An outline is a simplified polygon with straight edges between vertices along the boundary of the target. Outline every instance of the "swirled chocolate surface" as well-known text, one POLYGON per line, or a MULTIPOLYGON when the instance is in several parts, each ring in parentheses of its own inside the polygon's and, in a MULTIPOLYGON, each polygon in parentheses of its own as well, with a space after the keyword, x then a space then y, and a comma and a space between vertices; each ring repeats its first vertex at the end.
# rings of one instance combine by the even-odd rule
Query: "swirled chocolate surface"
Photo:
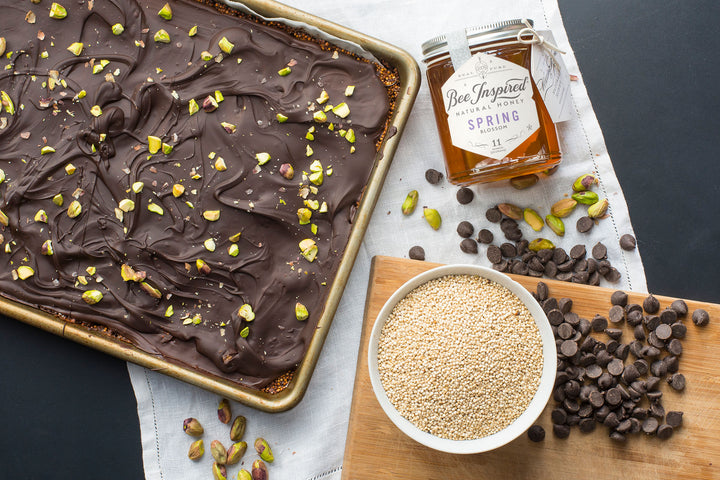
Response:
POLYGON ((147 351, 249 386, 260 387, 300 363, 320 315, 349 236, 352 212, 368 179, 389 109, 388 94, 373 65, 286 31, 222 13, 210 6, 194 2, 171 2, 172 18, 168 21, 157 14, 166 2, 125 0, 68 2, 64 19, 50 17, 51 1, 38 4, 1 0, 0 33, 7 41, 6 53, 0 58, 0 86, 4 101, 0 116, 0 165, 5 177, 0 187, 0 292, 9 298, 79 320, 102 325, 147 351), (314 120, 313 113, 344 102, 350 109, 345 119, 329 110, 323 123, 314 120), (319 252, 312 262, 303 256, 298 243, 307 238, 315 240, 319 252), (250 305, 256 317, 251 322, 237 314, 243 304, 250 305), (201 108, 208 95, 221 100, 213 112, 201 108), (305 207, 312 213, 309 223, 301 225, 296 211, 305 207), (295 175, 291 180, 279 173, 281 164, 291 164, 295 175), (308 320, 296 319, 297 302, 308 308, 308 320), (169 44, 153 40, 160 29, 167 33, 169 44), (135 279, 121 276, 123 264, 137 274, 135 279), (97 300, 82 294, 95 289, 103 298, 97 300), (258 153, 269 153, 270 161, 260 165, 258 153), (160 139, 161 150, 154 152, 151 136, 160 139))

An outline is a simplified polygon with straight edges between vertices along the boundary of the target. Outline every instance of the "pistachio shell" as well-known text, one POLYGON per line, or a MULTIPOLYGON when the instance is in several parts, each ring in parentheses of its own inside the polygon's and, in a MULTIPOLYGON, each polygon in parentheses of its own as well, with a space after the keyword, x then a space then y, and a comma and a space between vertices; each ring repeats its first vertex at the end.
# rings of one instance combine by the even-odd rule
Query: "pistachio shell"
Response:
POLYGON ((524 175, 512 178, 509 182, 513 188, 520 190, 525 189, 530 187, 534 185, 539 181, 539 177, 533 173, 528 175, 524 175))
POLYGON ((584 191, 590 188, 593 184, 597 184, 598 182, 597 178, 591 174, 584 174, 577 178, 572 185, 573 191, 578 192, 584 191))
POLYGON ((576 206, 578 202, 571 198, 563 198, 554 204, 551 208, 551 214, 558 218, 564 218, 570 215, 576 206))
POLYGON ((606 214, 609 204, 607 198, 599 200, 588 208, 588 216, 593 219, 601 217, 606 214))
POLYGON ((579 203, 587 205, 591 205, 595 203, 600 199, 597 193, 590 191, 582 191, 573 194, 571 198, 575 200, 579 203))

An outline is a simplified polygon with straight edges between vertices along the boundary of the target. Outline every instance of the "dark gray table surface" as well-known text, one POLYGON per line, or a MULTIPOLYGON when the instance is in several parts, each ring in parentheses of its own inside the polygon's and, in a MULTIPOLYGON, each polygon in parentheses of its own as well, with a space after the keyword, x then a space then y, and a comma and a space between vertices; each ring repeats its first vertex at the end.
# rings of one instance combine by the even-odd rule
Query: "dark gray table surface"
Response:
MULTIPOLYGON (((720 139, 720 95, 718 91, 720 36, 716 34, 720 4, 714 0, 558 0, 564 21, 628 205, 645 267, 650 292, 720 303, 720 256, 717 245, 720 240, 720 161, 716 144, 720 139)), ((124 362, 4 317, 0 317, 0 402, 2 479, 76 479, 92 478, 143 479, 140 434, 134 397, 124 362)))

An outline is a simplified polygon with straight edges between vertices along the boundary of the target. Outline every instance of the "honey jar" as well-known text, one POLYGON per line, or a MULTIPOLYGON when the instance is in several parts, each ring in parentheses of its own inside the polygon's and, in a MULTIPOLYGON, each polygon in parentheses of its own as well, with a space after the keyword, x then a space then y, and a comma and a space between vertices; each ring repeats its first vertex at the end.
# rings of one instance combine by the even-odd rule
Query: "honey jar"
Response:
POLYGON ((510 20, 483 27, 471 27, 462 31, 436 37, 424 43, 422 47, 434 112, 443 150, 448 180, 457 185, 490 182, 549 170, 560 163, 561 155, 556 128, 531 73, 532 47, 538 37, 529 20, 510 20))

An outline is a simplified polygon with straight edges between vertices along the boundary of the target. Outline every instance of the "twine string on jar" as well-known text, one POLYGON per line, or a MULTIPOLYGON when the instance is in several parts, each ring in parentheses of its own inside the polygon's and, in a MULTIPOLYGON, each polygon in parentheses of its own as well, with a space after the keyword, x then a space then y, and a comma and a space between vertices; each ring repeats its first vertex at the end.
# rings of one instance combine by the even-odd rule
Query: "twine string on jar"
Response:
POLYGON ((532 25, 526 18, 521 21, 526 25, 526 27, 517 32, 517 39, 520 43, 527 44, 537 44, 545 48, 552 50, 561 54, 565 54, 565 52, 561 50, 551 42, 547 40, 535 30, 532 25), (531 35, 532 38, 523 40, 522 35, 531 35))

